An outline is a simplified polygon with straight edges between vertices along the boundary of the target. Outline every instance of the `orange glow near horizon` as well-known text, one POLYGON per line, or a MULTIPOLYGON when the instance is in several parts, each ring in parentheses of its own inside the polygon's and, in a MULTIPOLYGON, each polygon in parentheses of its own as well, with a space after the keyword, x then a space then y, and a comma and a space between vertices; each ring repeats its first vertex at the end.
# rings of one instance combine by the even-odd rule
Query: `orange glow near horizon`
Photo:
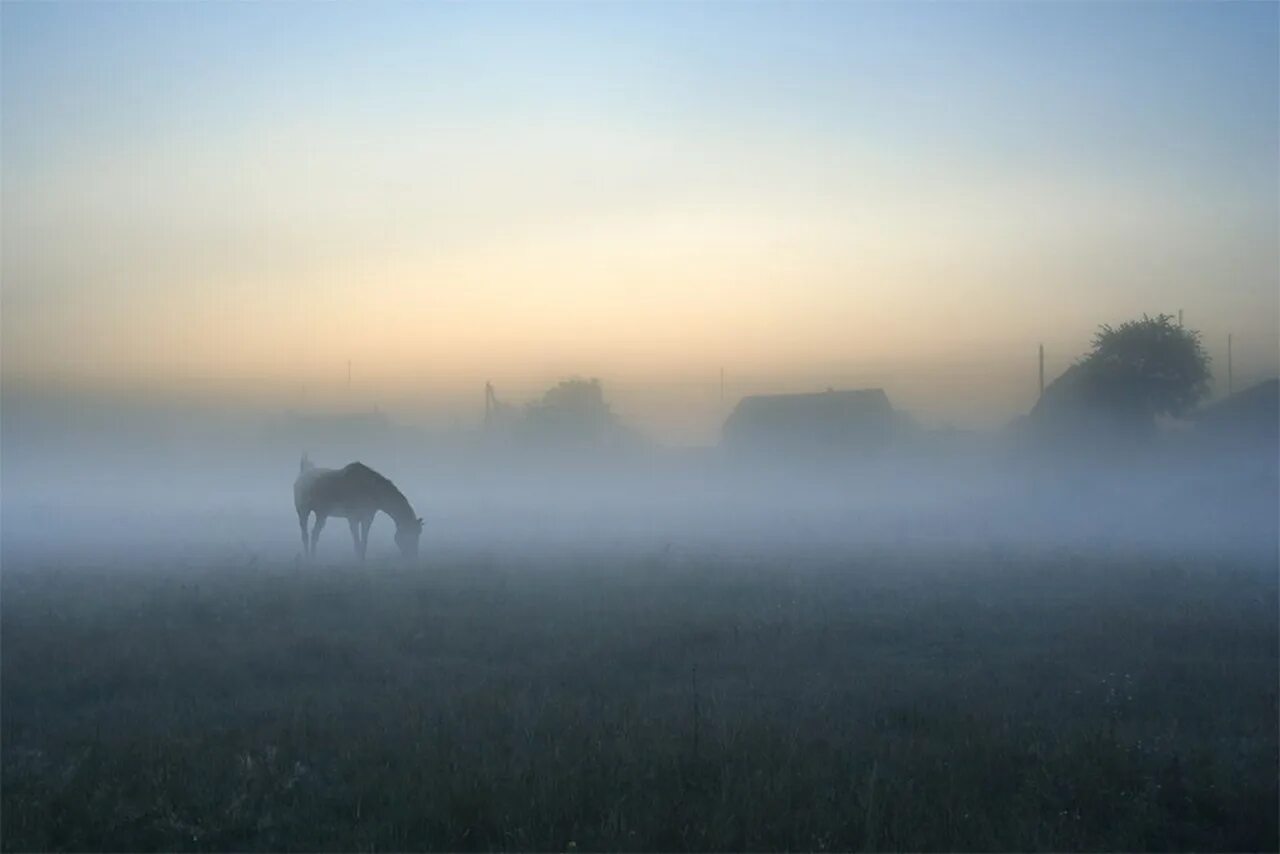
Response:
MULTIPOLYGON (((875 383, 934 419, 994 424, 1029 406, 1026 360, 1043 341, 1062 367, 1085 349, 1097 324, 1181 308, 1214 354, 1232 331, 1240 376, 1274 374, 1280 342, 1276 126, 1250 117, 1274 108, 1274 81, 1252 65, 1216 65, 1215 89, 1196 96, 1149 73, 1168 54, 1157 44, 1146 66, 1097 55, 1119 93, 1084 104, 1063 73, 1015 80, 981 67, 957 74, 942 29, 918 56, 868 40, 859 53, 833 41, 826 63, 770 54, 791 88, 771 89, 737 58, 661 53, 662 37, 613 61, 588 34, 605 10, 578 10, 584 31, 544 46, 501 17, 478 23, 436 60, 396 33, 433 32, 435 11, 408 12, 402 27, 375 31, 388 58, 337 76, 329 54, 343 48, 328 20, 344 10, 298 9, 296 22, 313 38, 286 61, 264 46, 258 67, 229 65, 217 36, 173 24, 175 45, 125 60, 92 28, 44 21, 40 54, 16 41, 40 11, 5 7, 3 378, 8 382, 143 387, 161 395, 190 387, 280 398, 309 385, 312 401, 341 399, 326 391, 350 358, 369 397, 394 402, 434 395, 439 406, 466 405, 468 389, 492 377, 527 390, 567 375, 601 376, 618 388, 619 404, 650 424, 674 424, 718 403, 691 404, 687 387, 713 384, 720 368, 761 390, 875 383), (684 73, 669 79, 651 60, 661 54, 684 73), (65 80, 46 75, 65 59, 65 80)), ((1004 19, 964 36, 1033 69, 1020 40, 1000 41, 1004 19)), ((898 32, 889 10, 857 7, 823 13, 898 32)), ((248 41, 266 10, 235 10, 248 41)), ((772 28, 738 34, 768 54, 772 28)))

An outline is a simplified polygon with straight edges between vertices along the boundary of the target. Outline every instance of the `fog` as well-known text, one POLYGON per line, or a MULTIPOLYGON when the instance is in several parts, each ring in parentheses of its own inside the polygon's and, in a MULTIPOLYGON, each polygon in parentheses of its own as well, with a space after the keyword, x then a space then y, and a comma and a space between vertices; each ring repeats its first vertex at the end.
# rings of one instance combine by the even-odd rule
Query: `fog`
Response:
MULTIPOLYGON (((736 451, 722 442, 700 448, 670 448, 633 432, 614 445, 505 438, 479 424, 434 430, 398 423, 394 414, 336 416, 131 401, 102 396, 9 393, 3 405, 3 542, 6 555, 65 556, 107 564, 126 555, 147 562, 175 559, 266 563, 300 558, 301 546, 291 489, 303 454, 324 468, 360 461, 393 480, 425 522, 420 559, 423 572, 462 553, 538 558, 568 551, 606 553, 616 549, 799 554, 852 547, 1078 549, 1160 554, 1274 555, 1277 541, 1277 451, 1268 439, 1213 438, 1186 424, 1167 425, 1137 446, 1046 447, 1029 441, 1016 427, 980 432, 910 429, 886 447, 852 454, 819 447, 796 453, 736 451)), ((324 530, 317 557, 321 563, 350 562, 354 556, 350 534, 340 518, 324 530)), ((395 560, 392 520, 379 514, 370 536, 369 561, 395 560)))
POLYGON ((4 395, 0 430, 4 673, 3 756, 6 844, 19 848, 522 850, 1000 850, 1271 850, 1275 849, 1278 487, 1275 382, 1137 434, 1054 432, 1058 418, 1042 406, 998 431, 970 432, 924 428, 879 388, 749 397, 734 404, 715 445, 665 447, 612 413, 605 386, 575 379, 518 408, 489 397, 482 420, 441 430, 412 425, 385 411, 287 411, 69 395, 4 395), (396 502, 374 518, 363 562, 343 519, 331 517, 313 556, 305 556, 293 489, 305 456, 321 468, 361 461, 392 480, 424 523, 417 557, 405 561, 394 535, 407 515, 396 502))

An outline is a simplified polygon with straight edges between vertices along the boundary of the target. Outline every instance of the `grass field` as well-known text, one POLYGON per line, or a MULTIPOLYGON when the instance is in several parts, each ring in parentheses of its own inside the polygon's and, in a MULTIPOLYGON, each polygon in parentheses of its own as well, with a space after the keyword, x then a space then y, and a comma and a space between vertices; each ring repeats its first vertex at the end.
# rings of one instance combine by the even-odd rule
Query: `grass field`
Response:
POLYGON ((764 849, 1277 850, 1278 573, 1274 560, 1179 560, 1112 553, 974 548, 954 552, 863 549, 787 556, 714 554, 673 550, 436 558, 415 571, 393 565, 51 566, 10 560, 3 574, 3 849, 292 849, 759 850, 764 849))

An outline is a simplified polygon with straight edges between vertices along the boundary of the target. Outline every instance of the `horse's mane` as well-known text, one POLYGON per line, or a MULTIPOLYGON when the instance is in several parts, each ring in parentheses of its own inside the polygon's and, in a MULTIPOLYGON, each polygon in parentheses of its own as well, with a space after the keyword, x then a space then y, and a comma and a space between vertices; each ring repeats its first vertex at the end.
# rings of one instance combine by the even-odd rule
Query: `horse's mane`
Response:
POLYGON ((387 491, 392 497, 396 504, 400 505, 400 513, 408 520, 416 519, 416 515, 408 500, 401 491, 390 479, 360 462, 354 462, 345 467, 344 472, 356 472, 374 482, 378 487, 387 491))
POLYGON ((391 480, 375 470, 360 462, 352 462, 344 468, 348 472, 354 472, 373 481, 380 486, 393 490, 400 495, 400 491, 391 480))

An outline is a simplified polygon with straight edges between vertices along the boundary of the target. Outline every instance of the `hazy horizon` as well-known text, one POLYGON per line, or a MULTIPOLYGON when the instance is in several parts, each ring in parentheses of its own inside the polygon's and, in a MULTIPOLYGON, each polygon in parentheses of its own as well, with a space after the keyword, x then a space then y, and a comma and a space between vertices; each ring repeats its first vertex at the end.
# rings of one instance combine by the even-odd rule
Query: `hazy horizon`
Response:
POLYGON ((1280 3, 858 2, 0 2, 0 814, 0 851, 1280 851, 1280 377, 1280 3))
POLYGON ((600 377, 617 412, 655 438, 677 444, 708 442, 741 394, 875 386, 926 423, 991 428, 1035 403, 1037 344, 1045 343, 1050 380, 1085 351, 1098 324, 1181 309, 1212 355, 1216 394, 1225 390, 1226 335, 1233 334, 1236 387, 1276 374, 1280 355, 1280 119, 1276 5, 713 5, 117 5, 3 4, 3 379, 9 390, 95 390, 100 394, 276 408, 381 407, 407 419, 478 420, 485 380, 506 400, 525 402, 565 376, 600 377))

